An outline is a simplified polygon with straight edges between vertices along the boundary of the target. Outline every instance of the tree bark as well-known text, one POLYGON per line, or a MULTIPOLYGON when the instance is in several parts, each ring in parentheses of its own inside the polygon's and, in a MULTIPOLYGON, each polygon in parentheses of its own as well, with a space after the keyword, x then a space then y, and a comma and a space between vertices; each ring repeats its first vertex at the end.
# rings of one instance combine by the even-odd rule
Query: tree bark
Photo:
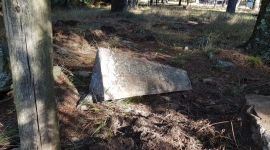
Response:
POLYGON ((128 0, 112 0, 111 3, 111 11, 114 12, 121 12, 127 10, 128 4, 128 0))
POLYGON ((269 40, 270 32, 270 0, 262 0, 262 3, 257 20, 251 37, 250 38, 245 44, 245 51, 251 54, 260 56, 265 63, 269 65, 270 63, 270 38, 269 40))
POLYGON ((181 5, 182 0, 179 0, 179 2, 178 6, 182 6, 181 5))
POLYGON ((235 13, 236 6, 237 2, 237 0, 229 0, 228 3, 227 7, 226 12, 231 13, 235 13))
POLYGON ((241 0, 237 0, 236 7, 237 10, 241 2, 241 0))
POLYGON ((222 7, 226 6, 224 5, 226 4, 227 5, 228 0, 224 0, 222 3, 222 7))
POLYGON ((54 90, 52 68, 52 33, 50 0, 26 0, 22 1, 14 0, 2 0, 5 25, 8 42, 11 66, 13 83, 14 96, 14 100, 16 107, 20 138, 20 150, 51 150, 60 149, 59 130, 55 97, 54 90))
POLYGON ((187 0, 187 4, 186 9, 189 9, 191 7, 191 3, 189 2, 192 0, 187 0))
POLYGON ((259 11, 260 7, 260 0, 254 0, 254 4, 252 9, 256 11, 259 11))
POLYGON ((217 0, 214 0, 214 7, 212 8, 216 8, 217 2, 217 0))
POLYGON ((153 4, 153 0, 150 0, 149 2, 150 4, 148 5, 152 6, 153 4))
POLYGON ((138 5, 138 0, 128 0, 128 9, 136 9, 137 5, 138 5))

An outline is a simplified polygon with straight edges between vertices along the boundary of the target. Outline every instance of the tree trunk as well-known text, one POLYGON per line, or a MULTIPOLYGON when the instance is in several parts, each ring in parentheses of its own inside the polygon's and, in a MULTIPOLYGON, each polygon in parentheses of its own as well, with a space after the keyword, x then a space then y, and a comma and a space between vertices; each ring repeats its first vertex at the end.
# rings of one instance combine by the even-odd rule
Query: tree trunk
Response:
POLYGON ((214 0, 214 8, 216 8, 217 2, 217 0, 214 0))
POLYGON ((133 1, 132 6, 132 8, 135 9, 138 7, 138 0, 133 0, 132 3, 133 1))
POLYGON ((236 7, 237 10, 241 2, 241 0, 237 0, 236 7))
POLYGON ((254 0, 253 10, 258 11, 259 11, 260 7, 260 0, 254 0))
POLYGON ((53 150, 60 149, 59 130, 53 80, 52 67, 52 33, 50 0, 26 0, 22 1, 14 0, 2 0, 5 25, 8 42, 11 66, 13 83, 14 96, 14 100, 16 107, 20 138, 20 150, 53 150))
POLYGON ((269 37, 270 29, 270 0, 262 0, 262 3, 257 20, 251 37, 250 38, 245 44, 245 51, 251 54, 260 56, 265 63, 270 64, 270 41, 269 37))
POLYGON ((237 2, 237 0, 229 0, 228 3, 227 7, 226 12, 231 13, 235 13, 236 6, 237 2))
POLYGON ((128 5, 128 4, 127 0, 112 0, 111 3, 111 11, 114 12, 121 12, 126 10, 128 5))
POLYGON ((179 0, 179 2, 178 6, 182 6, 181 5, 182 0, 179 0))
POLYGON ((189 9, 190 6, 191 8, 190 4, 190 0, 187 0, 187 4, 186 9, 189 9))
POLYGON ((224 5, 226 4, 227 5, 228 0, 224 0, 222 3, 222 7, 226 6, 224 5))
POLYGON ((153 0, 150 0, 149 4, 150 3, 149 5, 152 6, 153 4, 153 0))

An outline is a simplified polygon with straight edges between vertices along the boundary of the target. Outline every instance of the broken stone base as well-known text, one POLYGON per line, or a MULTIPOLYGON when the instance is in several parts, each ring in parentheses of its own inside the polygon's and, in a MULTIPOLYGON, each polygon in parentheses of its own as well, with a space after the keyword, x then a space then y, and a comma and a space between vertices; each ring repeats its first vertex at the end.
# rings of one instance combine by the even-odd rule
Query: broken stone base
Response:
POLYGON ((133 58, 125 55, 116 53, 108 49, 103 48, 99 48, 97 52, 90 85, 90 93, 92 93, 94 99, 99 101, 108 100, 120 99, 130 97, 146 95, 164 93, 176 91, 181 91, 188 90, 192 89, 191 84, 186 71, 168 66, 163 65, 137 58, 133 58))
POLYGON ((256 120, 257 126, 258 127, 252 127, 253 137, 254 140, 257 144, 262 145, 263 149, 265 150, 269 150, 270 148, 270 104, 270 96, 268 96, 249 94, 251 95, 245 95, 246 100, 248 105, 250 106, 247 112, 256 120))

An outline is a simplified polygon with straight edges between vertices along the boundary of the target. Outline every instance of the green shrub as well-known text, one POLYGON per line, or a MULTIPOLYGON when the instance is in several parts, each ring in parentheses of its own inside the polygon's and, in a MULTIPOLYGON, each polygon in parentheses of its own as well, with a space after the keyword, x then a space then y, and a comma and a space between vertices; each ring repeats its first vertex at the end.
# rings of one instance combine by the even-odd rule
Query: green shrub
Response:
POLYGON ((255 56, 251 56, 247 59, 246 63, 248 63, 246 64, 252 67, 258 67, 263 65, 263 63, 260 57, 259 56, 253 57, 255 56))

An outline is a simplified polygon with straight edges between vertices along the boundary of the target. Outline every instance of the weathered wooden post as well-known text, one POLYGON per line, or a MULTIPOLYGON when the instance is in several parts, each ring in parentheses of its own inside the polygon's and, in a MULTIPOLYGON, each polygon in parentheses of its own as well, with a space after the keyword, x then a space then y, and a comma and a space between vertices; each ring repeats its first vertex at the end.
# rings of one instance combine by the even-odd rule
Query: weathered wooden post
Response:
POLYGON ((53 82, 51 52, 52 54, 52 34, 50 0, 26 0, 22 1, 14 0, 2 0, 5 25, 8 42, 10 56, 14 94, 14 99, 17 113, 20 137, 20 150, 51 150, 60 149, 60 145, 56 105, 53 82))

